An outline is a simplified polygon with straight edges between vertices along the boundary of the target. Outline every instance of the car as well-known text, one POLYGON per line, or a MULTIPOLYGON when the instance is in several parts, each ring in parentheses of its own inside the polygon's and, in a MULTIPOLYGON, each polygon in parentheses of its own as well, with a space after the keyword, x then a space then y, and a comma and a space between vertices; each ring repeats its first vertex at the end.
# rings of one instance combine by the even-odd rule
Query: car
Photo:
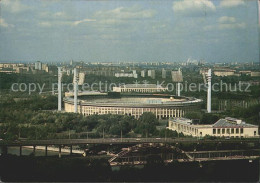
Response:
POLYGON ((142 139, 137 138, 136 141, 140 141, 142 139))

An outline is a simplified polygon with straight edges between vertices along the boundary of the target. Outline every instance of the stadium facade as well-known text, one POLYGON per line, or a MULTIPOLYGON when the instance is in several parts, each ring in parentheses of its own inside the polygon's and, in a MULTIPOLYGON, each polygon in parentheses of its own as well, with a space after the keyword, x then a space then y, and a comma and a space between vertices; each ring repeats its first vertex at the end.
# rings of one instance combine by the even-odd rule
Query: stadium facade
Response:
MULTIPOLYGON (((116 93, 111 94, 107 93, 92 93, 90 94, 81 94, 78 98, 78 112, 86 116, 97 114, 114 114, 134 116, 135 118, 139 118, 144 112, 151 112, 155 114, 158 119, 167 119, 171 117, 183 117, 186 112, 200 110, 200 106, 203 100, 190 97, 179 97, 163 94, 139 94, 131 95, 116 93)), ((73 96, 66 95, 68 96, 64 98, 64 108, 66 112, 74 112, 74 103, 73 96)))

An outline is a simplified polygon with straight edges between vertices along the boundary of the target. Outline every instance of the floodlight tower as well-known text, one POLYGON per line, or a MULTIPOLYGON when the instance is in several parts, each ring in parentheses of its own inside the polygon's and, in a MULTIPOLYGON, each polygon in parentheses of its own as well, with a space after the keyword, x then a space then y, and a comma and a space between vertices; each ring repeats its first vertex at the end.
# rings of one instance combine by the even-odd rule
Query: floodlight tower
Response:
POLYGON ((77 68, 74 68, 74 80, 73 78, 74 85, 73 83, 74 89, 74 112, 77 113, 78 111, 78 107, 77 103, 78 103, 77 99, 78 91, 78 81, 77 68))
POLYGON ((58 67, 58 111, 61 111, 61 107, 62 97, 62 93, 61 82, 62 76, 61 67, 58 67))
POLYGON ((209 69, 207 75, 208 86, 207 93, 208 91, 207 96, 207 112, 210 113, 211 113, 211 69, 209 69))
MULTIPOLYGON (((177 96, 181 96, 181 93, 180 95, 181 92, 181 88, 180 90, 181 84, 179 81, 177 84, 177 96)), ((178 76, 181 77, 181 73, 182 75, 180 68, 178 70, 178 76)))

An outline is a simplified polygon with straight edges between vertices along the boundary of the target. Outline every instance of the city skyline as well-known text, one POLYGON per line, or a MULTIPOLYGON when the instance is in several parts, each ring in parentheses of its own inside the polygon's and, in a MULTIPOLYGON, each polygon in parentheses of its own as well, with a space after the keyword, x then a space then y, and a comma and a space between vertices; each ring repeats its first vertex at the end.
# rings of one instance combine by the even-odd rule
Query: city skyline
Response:
POLYGON ((178 62, 185 61, 189 58, 211 62, 242 62, 259 61, 259 41, 257 4, 256 0, 249 1, 235 0, 220 0, 214 1, 206 0, 154 1, 70 1, 33 1, 29 0, 15 1, 4 0, 0 2, 1 7, 0 28, 0 62, 22 61, 29 62, 39 60, 49 62, 61 62, 71 60, 82 60, 87 62, 96 61, 104 62, 135 61, 153 62, 172 61, 178 62))

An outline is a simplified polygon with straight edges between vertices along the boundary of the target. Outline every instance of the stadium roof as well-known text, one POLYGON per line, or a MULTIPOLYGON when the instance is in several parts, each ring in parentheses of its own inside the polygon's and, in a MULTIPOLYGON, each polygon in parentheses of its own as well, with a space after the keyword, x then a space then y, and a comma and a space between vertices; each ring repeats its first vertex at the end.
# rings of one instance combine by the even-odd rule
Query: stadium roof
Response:
POLYGON ((155 89, 153 88, 162 88, 162 86, 161 85, 151 84, 128 84, 124 85, 121 85, 121 88, 147 88, 147 89, 151 88, 155 89))

